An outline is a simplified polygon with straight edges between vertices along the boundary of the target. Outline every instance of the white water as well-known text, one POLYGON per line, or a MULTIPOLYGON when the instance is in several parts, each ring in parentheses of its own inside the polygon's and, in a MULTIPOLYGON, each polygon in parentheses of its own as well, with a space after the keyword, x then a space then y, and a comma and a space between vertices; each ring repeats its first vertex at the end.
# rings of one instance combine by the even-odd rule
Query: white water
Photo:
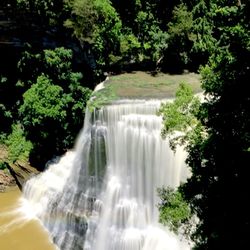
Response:
POLYGON ((161 118, 155 114, 160 105, 160 101, 126 101, 107 106, 94 114, 86 116, 84 128, 79 137, 74 151, 68 153, 58 162, 53 164, 42 174, 29 181, 24 190, 24 203, 28 205, 35 215, 40 218, 49 231, 59 248, 63 250, 75 250, 79 249, 90 250, 181 250, 190 248, 186 242, 182 242, 174 235, 158 223, 158 199, 156 189, 163 186, 177 187, 181 181, 185 181, 187 174, 184 162, 186 155, 180 147, 175 154, 170 149, 167 141, 161 139, 160 133, 161 129, 161 118))

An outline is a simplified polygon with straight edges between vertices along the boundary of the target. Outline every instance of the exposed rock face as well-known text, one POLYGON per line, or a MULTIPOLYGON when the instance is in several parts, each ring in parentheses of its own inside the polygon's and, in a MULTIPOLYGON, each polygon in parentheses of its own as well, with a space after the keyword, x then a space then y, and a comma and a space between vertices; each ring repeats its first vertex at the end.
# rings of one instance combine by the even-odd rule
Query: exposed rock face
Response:
POLYGON ((6 148, 2 145, 0 145, 0 161, 4 162, 5 166, 6 164, 6 169, 4 170, 0 170, 0 192, 1 192, 5 191, 7 187, 15 185, 19 185, 18 186, 21 190, 23 185, 29 178, 39 173, 39 171, 32 167, 28 162, 18 161, 13 164, 9 163, 8 160, 8 153, 6 148))
POLYGON ((0 192, 4 192, 5 191, 7 187, 11 186, 15 186, 16 184, 16 183, 13 177, 9 174, 5 173, 5 171, 1 170, 0 170, 0 192))
POLYGON ((25 182, 33 176, 39 173, 39 171, 29 165, 27 162, 18 161, 14 164, 10 164, 9 163, 8 168, 11 174, 15 180, 20 190, 21 190, 25 182))

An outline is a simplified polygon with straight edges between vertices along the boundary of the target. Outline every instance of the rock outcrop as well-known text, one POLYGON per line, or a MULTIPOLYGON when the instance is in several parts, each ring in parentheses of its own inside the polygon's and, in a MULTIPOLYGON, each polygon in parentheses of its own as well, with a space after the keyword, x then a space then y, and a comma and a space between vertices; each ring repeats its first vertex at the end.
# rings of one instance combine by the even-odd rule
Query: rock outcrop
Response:
POLYGON ((9 174, 8 173, 8 172, 1 170, 0 171, 0 192, 4 192, 5 191, 7 187, 14 186, 16 185, 15 179, 9 174))
POLYGON ((0 145, 0 160, 6 167, 4 170, 0 170, 0 192, 7 190, 5 189, 11 186, 16 185, 21 189, 25 182, 30 178, 35 175, 39 173, 39 171, 33 167, 27 162, 22 161, 18 161, 14 163, 9 163, 8 160, 8 153, 6 148, 2 145, 0 145))

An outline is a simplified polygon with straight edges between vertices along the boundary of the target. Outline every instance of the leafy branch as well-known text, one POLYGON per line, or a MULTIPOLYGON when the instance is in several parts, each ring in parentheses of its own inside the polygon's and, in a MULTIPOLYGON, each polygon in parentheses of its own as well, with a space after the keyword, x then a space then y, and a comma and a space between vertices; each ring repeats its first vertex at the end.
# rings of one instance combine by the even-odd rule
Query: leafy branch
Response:
POLYGON ((200 126, 197 116, 199 111, 200 101, 198 97, 194 96, 193 92, 190 86, 184 83, 181 83, 176 93, 176 98, 172 102, 162 103, 158 114, 162 116, 163 120, 163 128, 161 133, 163 138, 169 138, 170 145, 171 149, 175 151, 177 145, 186 145, 192 136, 195 127, 200 126))

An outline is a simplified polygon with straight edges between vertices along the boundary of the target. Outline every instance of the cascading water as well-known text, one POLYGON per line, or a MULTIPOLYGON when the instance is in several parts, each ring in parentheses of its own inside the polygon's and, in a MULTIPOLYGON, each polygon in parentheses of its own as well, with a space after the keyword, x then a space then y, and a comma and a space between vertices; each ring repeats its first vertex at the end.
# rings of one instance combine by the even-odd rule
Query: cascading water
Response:
POLYGON ((182 242, 165 228, 161 227, 158 223, 157 195, 156 188, 164 186, 176 187, 187 178, 187 170, 184 163, 186 155, 182 149, 178 148, 175 154, 170 150, 167 140, 163 140, 160 135, 161 129, 161 118, 156 113, 160 105, 160 101, 124 101, 106 106, 95 112, 87 114, 85 121, 84 128, 79 137, 74 151, 69 152, 56 163, 52 164, 45 172, 29 181, 25 186, 23 204, 28 204, 48 229, 59 248, 63 250, 165 250, 181 250, 190 248, 186 242, 182 242))

